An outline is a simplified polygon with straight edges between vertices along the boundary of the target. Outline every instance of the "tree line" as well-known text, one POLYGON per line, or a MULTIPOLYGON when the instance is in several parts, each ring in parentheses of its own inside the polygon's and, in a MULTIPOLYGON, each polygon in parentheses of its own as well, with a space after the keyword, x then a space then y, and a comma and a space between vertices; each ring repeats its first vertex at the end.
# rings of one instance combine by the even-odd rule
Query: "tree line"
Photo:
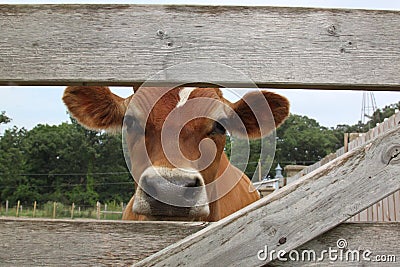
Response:
MULTIPOLYGON (((134 191, 133 179, 129 173, 123 154, 121 136, 92 131, 83 128, 72 118, 70 123, 63 123, 53 126, 40 124, 29 130, 22 128, 13 127, 6 129, 0 139, 0 201, 8 200, 12 204, 19 200, 26 205, 36 200, 43 203, 53 201, 83 205, 94 205, 98 200, 104 203, 114 201, 128 202, 134 191)), ((260 159, 262 168, 273 165, 269 175, 274 176, 274 169, 279 162, 282 167, 289 164, 297 164, 310 165, 314 163, 343 146, 343 134, 347 132, 365 132, 388 117, 394 114, 395 110, 400 108, 400 102, 375 111, 370 121, 364 124, 360 122, 354 125, 340 125, 330 128, 322 126, 315 120, 306 116, 293 114, 276 130, 276 147, 275 156, 267 154, 260 156, 260 140, 250 141, 250 155, 248 160, 239 153, 233 162, 250 162, 245 169, 246 174, 251 178, 256 171, 260 159)), ((5 112, 0 112, 0 124, 6 124, 12 122, 5 112)), ((230 157, 232 141, 240 141, 227 138, 226 151, 230 157)), ((266 149, 274 149, 272 145, 266 149)))
POLYGON ((0 197, 1 201, 9 200, 11 204, 19 200, 26 205, 35 201, 42 202, 55 201, 65 203, 75 203, 81 205, 94 205, 99 199, 103 202, 120 201, 127 202, 134 192, 133 179, 130 175, 125 163, 123 155, 120 136, 110 135, 103 132, 97 132, 84 129, 74 120, 70 123, 64 123, 55 126, 43 125, 38 125, 31 130, 13 127, 6 130, 0 140, 0 197))

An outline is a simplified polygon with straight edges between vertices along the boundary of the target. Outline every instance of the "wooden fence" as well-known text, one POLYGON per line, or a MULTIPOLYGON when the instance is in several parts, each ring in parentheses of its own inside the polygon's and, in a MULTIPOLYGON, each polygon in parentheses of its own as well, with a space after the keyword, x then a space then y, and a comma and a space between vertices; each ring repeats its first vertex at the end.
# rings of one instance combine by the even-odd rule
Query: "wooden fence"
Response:
MULTIPOLYGON (((400 78, 399 42, 400 36, 398 27, 400 20, 399 12, 391 11, 264 7, 144 5, 0 5, 0 73, 0 85, 57 85, 76 84, 139 85, 152 75, 176 64, 199 60, 224 64, 241 71, 260 87, 281 88, 293 88, 379 90, 399 90, 400 78)), ((197 73, 210 73, 211 82, 228 84, 239 87, 243 85, 243 79, 235 74, 228 77, 217 67, 204 65, 197 73)), ((163 85, 172 81, 184 81, 188 77, 196 78, 196 73, 187 73, 183 69, 181 73, 168 73, 168 77, 159 77, 158 84, 163 85)))
MULTIPOLYGON (((219 68, 206 62, 224 64, 240 71, 261 87, 315 89, 400 90, 400 11, 391 11, 291 8, 215 6, 111 5, 0 5, 0 85, 64 85, 69 84, 140 85, 150 76, 177 64, 195 61, 201 62, 195 71, 183 69, 181 73, 166 73, 152 82, 154 86, 179 82, 196 84, 213 83, 233 87, 245 86, 242 77, 225 73, 219 68), (204 73, 209 74, 209 80, 203 81, 204 73)), ((378 201, 400 189, 400 169, 398 147, 400 140, 400 131, 394 128, 366 144, 351 150, 257 202, 226 218, 210 225, 167 247, 136 264, 136 266, 257 266, 267 264, 279 264, 277 253, 265 260, 258 260, 257 252, 266 246, 271 250, 289 251, 310 243, 322 250, 329 246, 324 240, 333 240, 339 231, 344 238, 351 238, 359 248, 373 239, 377 231, 381 231, 380 242, 375 242, 373 249, 381 253, 400 255, 398 222, 393 227, 361 224, 361 228, 342 223, 378 201)), ((23 265, 31 264, 44 265, 46 260, 40 257, 56 237, 63 241, 68 239, 51 232, 49 239, 35 243, 35 250, 21 261, 16 261, 16 256, 7 251, 16 251, 20 244, 33 244, 31 237, 37 230, 48 228, 49 222, 37 227, 17 221, 21 229, 10 243, 2 241, 0 263, 23 265)), ((104 264, 87 260, 82 252, 97 245, 100 239, 74 231, 72 226, 69 242, 57 242, 61 254, 74 244, 85 244, 85 249, 71 252, 72 257, 54 257, 50 262, 54 265, 67 262, 85 265, 104 264)), ((140 258, 150 255, 162 247, 145 248, 151 244, 145 238, 142 242, 112 244, 96 255, 108 255, 109 263, 119 264, 119 255, 112 253, 116 250, 134 253, 138 244, 145 244, 140 258)), ((134 234, 121 225, 113 224, 111 228, 96 223, 96 228, 106 227, 107 235, 100 237, 107 241, 114 232, 119 232, 119 241, 134 234)), ((145 229, 154 231, 155 225, 150 223, 128 225, 140 234, 145 229)), ((168 224, 159 224, 167 229, 167 239, 174 238, 170 244, 184 236, 168 230, 168 224)), ((61 223, 49 229, 61 229, 65 224, 61 223)), ((134 262, 128 259, 123 265, 134 262)))
POLYGON ((128 266, 201 229, 208 225, 204 223, 176 222, 133 222, 121 221, 75 220, 65 219, 61 220, 43 219, 7 218, 0 218, 0 266, 128 266))
MULTIPOLYGON (((150 266, 189 265, 202 266, 207 265, 226 266, 230 265, 241 266, 256 266, 272 262, 277 258, 276 254, 264 261, 258 259, 254 248, 262 249, 266 245, 270 251, 291 251, 342 223, 378 201, 400 189, 400 175, 399 152, 395 150, 400 142, 400 128, 396 128, 375 139, 372 143, 366 144, 352 150, 251 205, 163 250, 140 262, 135 266, 150 266)), ((388 253, 392 250, 396 253, 400 251, 400 246, 393 244, 392 237, 398 235, 394 232, 392 236, 379 235, 381 245, 378 251, 388 253)), ((320 251, 330 245, 323 243, 320 247, 320 251)), ((366 240, 373 236, 364 236, 366 240)))
MULTIPOLYGON (((47 216, 43 214, 39 216, 37 210, 38 204, 35 200, 32 207, 23 207, 18 199, 16 206, 10 209, 8 199, 5 202, 4 212, 2 212, 2 207, 0 207, 0 215, 2 214, 5 216, 13 216, 17 217, 21 216, 35 218, 35 217, 48 218, 60 218, 58 208, 60 205, 65 208, 63 209, 61 217, 65 218, 70 216, 71 220, 76 217, 81 218, 91 218, 94 216, 82 216, 81 206, 76 207, 74 202, 70 205, 65 205, 61 203, 57 202, 52 202, 51 214, 47 211, 47 216), (29 212, 29 216, 23 216, 24 212, 29 212), (68 214, 68 216, 65 215, 68 214)), ((108 210, 108 203, 101 204, 101 202, 97 201, 95 206, 86 206, 85 209, 94 210, 89 214, 94 214, 96 219, 107 219, 107 215, 115 214, 120 215, 121 220, 125 206, 122 201, 119 206, 121 208, 118 210, 108 210)))
MULTIPOLYGON (((383 123, 379 124, 365 133, 360 133, 359 136, 350 142, 345 142, 345 146, 337 150, 336 153, 332 153, 328 155, 320 161, 304 169, 295 175, 286 179, 289 183, 297 180, 301 177, 309 173, 310 173, 349 151, 361 146, 369 142, 375 138, 382 135, 388 131, 399 127, 400 123, 400 112, 397 112, 389 118, 385 119, 383 123)), ((352 222, 391 222, 395 221, 400 222, 400 190, 381 200, 348 220, 352 222)))

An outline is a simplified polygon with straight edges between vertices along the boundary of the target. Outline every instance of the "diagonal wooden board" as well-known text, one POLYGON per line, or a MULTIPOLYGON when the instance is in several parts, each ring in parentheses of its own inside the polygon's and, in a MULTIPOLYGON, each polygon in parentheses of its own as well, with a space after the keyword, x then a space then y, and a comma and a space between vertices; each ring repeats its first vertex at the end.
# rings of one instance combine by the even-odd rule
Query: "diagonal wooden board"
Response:
POLYGON ((377 90, 400 90, 400 11, 372 10, 231 6, 139 5, 0 5, 0 85, 62 85, 71 84, 138 85, 156 73, 177 64, 201 61, 194 70, 186 67, 177 72, 169 72, 155 80, 164 86, 166 82, 177 81, 204 82, 204 77, 210 82, 221 83, 230 87, 242 87, 248 85, 236 72, 229 72, 220 65, 213 65, 208 62, 219 63, 240 71, 260 87, 377 90))
POLYGON ((257 252, 267 246, 271 250, 282 250, 289 251, 298 247, 343 222, 352 216, 388 195, 400 189, 400 128, 396 128, 367 144, 349 152, 261 200, 230 216, 139 262, 134 266, 258 266, 268 263, 271 259, 260 261, 257 256, 257 252))
POLYGON ((289 252, 287 255, 281 256, 281 260, 277 259, 267 264, 270 266, 295 267, 316 266, 320 267, 327 266, 331 267, 366 266, 375 266, 380 267, 385 266, 392 267, 397 266, 400 259, 400 223, 397 222, 393 223, 384 222, 376 223, 358 223, 343 223, 299 247, 293 252, 289 252), (299 251, 299 257, 295 254, 299 251), (324 251, 329 251, 330 248, 331 253, 324 251))

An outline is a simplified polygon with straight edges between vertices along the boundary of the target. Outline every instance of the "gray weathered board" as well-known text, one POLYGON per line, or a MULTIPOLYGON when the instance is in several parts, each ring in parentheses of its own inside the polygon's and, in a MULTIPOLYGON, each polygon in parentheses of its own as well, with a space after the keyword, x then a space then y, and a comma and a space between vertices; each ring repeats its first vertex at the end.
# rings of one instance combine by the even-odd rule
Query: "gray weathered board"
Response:
POLYGON ((133 222, 111 221, 28 219, 0 218, 0 266, 128 266, 193 233, 205 227, 206 223, 153 222, 133 222))
POLYGON ((280 249, 289 251, 298 247, 338 225, 364 209, 390 194, 400 189, 400 128, 397 128, 339 157, 296 181, 222 220, 172 245, 136 264, 136 266, 194 266, 257 266, 265 263, 258 260, 257 251, 266 245, 272 250, 280 249))
POLYGON ((155 79, 159 84, 172 81, 195 82, 213 82, 228 86, 250 86, 239 74, 206 62, 224 64, 242 72, 259 86, 281 88, 311 88, 384 90, 400 90, 400 11, 388 11, 297 8, 263 7, 204 6, 142 5, 0 5, 0 85, 51 85, 84 84, 137 85, 160 71, 177 64, 198 61, 202 62, 191 68, 187 66, 175 72, 169 71, 155 79))
MULTIPOLYGON (((333 266, 337 267, 344 266, 389 266, 393 267, 398 265, 400 261, 400 247, 399 243, 400 237, 400 223, 344 223, 299 247, 296 251, 299 252, 299 261, 290 261, 289 253, 281 258, 284 260, 276 260, 268 264, 270 266, 286 266, 290 267, 303 266, 333 266), (314 250, 316 257, 313 255, 309 257, 315 261, 308 261, 309 255, 314 250), (324 249, 328 251, 331 247, 331 255, 329 256, 328 252, 323 252, 324 249), (338 249, 344 246, 344 249, 338 249), (315 260, 317 258, 321 261, 315 260), (343 245, 347 243, 347 246, 343 245)), ((296 252, 292 252, 292 258, 296 259, 296 252)), ((265 257, 261 253, 260 256, 265 257)))

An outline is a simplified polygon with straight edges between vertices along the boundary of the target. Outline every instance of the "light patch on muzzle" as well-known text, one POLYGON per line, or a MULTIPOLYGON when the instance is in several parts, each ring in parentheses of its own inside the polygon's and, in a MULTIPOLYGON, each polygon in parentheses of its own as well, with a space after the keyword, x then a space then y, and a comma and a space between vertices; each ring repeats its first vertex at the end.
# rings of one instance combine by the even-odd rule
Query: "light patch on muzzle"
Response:
POLYGON ((159 217, 194 218, 206 217, 210 213, 207 196, 204 184, 204 180, 201 174, 197 171, 193 169, 184 169, 160 167, 148 167, 142 174, 139 180, 139 186, 136 191, 134 204, 132 208, 134 213, 140 214, 148 216, 159 217))

